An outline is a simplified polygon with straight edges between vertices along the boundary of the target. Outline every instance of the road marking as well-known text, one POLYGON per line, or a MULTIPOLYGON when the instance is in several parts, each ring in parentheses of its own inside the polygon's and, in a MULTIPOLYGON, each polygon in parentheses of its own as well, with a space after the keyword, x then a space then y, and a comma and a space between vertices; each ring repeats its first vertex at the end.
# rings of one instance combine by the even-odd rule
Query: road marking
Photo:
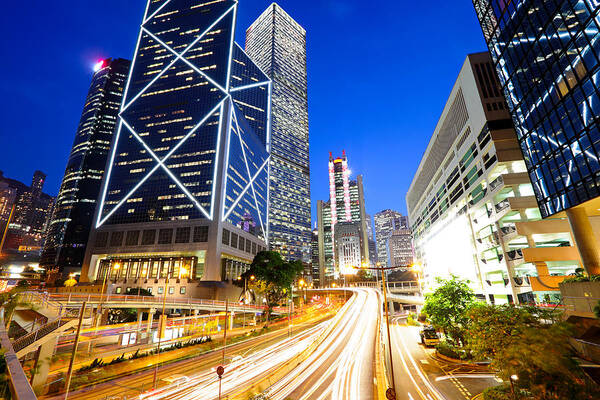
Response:
POLYGON ((422 359, 419 361, 423 364, 429 364, 429 361, 425 359, 422 359))
POLYGON ((410 399, 410 400, 414 400, 414 399, 410 392, 407 392, 407 394, 410 399))

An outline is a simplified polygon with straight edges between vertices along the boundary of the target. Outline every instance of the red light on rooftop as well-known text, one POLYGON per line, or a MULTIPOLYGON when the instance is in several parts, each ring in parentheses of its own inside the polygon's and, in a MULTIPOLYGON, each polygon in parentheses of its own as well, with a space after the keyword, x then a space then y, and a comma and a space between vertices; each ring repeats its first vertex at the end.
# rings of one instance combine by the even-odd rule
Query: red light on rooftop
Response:
POLYGON ((96 72, 103 68, 104 66, 104 60, 99 60, 94 66, 94 72, 96 72))

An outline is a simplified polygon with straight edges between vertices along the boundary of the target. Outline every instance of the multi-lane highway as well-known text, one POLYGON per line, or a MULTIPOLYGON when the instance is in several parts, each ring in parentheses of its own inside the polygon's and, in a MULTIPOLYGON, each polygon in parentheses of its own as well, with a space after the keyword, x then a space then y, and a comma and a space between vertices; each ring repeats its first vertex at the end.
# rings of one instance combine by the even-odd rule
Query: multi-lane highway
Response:
POLYGON ((222 395, 232 398, 247 396, 252 389, 258 387, 263 390, 273 399, 372 399, 374 391, 373 382, 373 360, 379 301, 377 293, 369 289, 353 289, 354 294, 334 318, 274 345, 227 364, 221 382, 212 368, 187 377, 184 382, 179 382, 163 388, 159 391, 147 393, 141 396, 147 400, 170 399, 217 399, 220 383, 222 395))

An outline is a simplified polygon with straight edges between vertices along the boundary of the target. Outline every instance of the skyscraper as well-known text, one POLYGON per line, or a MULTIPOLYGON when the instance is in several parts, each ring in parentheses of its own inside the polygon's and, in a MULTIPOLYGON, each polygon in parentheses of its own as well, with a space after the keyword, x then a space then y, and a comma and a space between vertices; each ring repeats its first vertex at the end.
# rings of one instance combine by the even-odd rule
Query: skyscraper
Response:
POLYGON ((126 81, 131 62, 123 59, 108 59, 101 61, 95 66, 95 70, 82 113, 50 224, 40 263, 50 273, 58 273, 65 277, 72 272, 80 272, 93 219, 96 202, 100 192, 101 183, 118 117, 126 81))
POLYGON ((406 228, 402 228, 393 231, 388 241, 388 252, 389 256, 388 265, 392 267, 405 267, 410 266, 413 262, 412 230, 406 228))
POLYGON ((141 27, 137 45, 121 108, 118 127, 97 211, 96 227, 90 236, 82 278, 101 279, 108 273, 120 279, 117 293, 131 280, 152 283, 147 289, 161 291, 167 277, 178 278, 169 289, 170 295, 195 296, 198 285, 191 283, 197 280, 215 281, 236 279, 249 265, 255 255, 266 247, 268 202, 268 167, 270 145, 270 80, 234 41, 237 1, 179 0, 161 1, 149 0, 141 27))
POLYGON ((257 64, 272 79, 272 145, 270 169, 269 212, 269 247, 289 259, 301 259, 308 262, 310 258, 311 226, 308 108, 307 91, 306 31, 279 6, 273 2, 246 31, 246 51, 257 64))
POLYGON ((584 266, 590 274, 600 274, 600 248, 588 217, 600 215, 600 128, 596 120, 600 112, 600 49, 600 25, 598 19, 600 3, 592 0, 570 1, 563 0, 540 2, 527 1, 473 0, 476 12, 515 125, 518 138, 542 217, 567 217, 584 266))
POLYGON ((409 228, 408 217, 404 216, 399 212, 390 209, 386 209, 374 215, 375 231, 375 236, 377 252, 377 262, 384 266, 391 266, 388 265, 390 258, 388 250, 388 241, 391 236, 393 231, 400 229, 409 228))
POLYGON ((355 180, 350 180, 350 171, 348 167, 348 161, 344 151, 342 157, 334 158, 331 152, 328 165, 330 197, 328 202, 319 201, 317 206, 319 238, 319 243, 323 248, 320 259, 320 267, 324 272, 324 276, 328 278, 336 278, 340 276, 339 258, 336 252, 336 227, 339 223, 354 223, 360 237, 360 255, 361 261, 357 267, 365 263, 369 263, 369 246, 364 194, 362 175, 358 175, 355 180))
POLYGON ((0 222, 5 229, 10 218, 8 229, 3 230, 2 235, 6 230, 6 235, 0 253, 16 255, 29 257, 30 261, 38 261, 47 231, 48 223, 54 204, 54 197, 42 192, 46 176, 42 171, 35 171, 30 185, 3 176, 0 170, 0 205, 2 214, 0 222))

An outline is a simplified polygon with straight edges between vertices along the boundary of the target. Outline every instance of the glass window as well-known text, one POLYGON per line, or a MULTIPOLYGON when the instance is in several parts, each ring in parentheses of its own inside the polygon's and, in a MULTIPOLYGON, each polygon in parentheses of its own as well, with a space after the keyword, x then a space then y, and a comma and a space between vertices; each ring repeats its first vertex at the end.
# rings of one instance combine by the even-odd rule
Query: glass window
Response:
POLYGON ((175 289, 172 285, 170 288, 169 286, 168 292, 170 295, 174 294, 175 290, 175 289))
POLYGON ((160 294, 164 294, 164 288, 163 286, 159 286, 157 289, 157 293, 160 294))
POLYGON ((185 294, 186 292, 186 288, 187 287, 183 286, 181 287, 180 288, 180 294, 185 294))
POLYGON ((209 227, 207 226, 197 226, 195 227, 194 228, 194 232, 193 241, 197 243, 200 242, 207 242, 208 240, 208 231, 209 227))
POLYGON ((175 242, 178 243, 188 243, 190 239, 191 228, 189 227, 184 227, 180 228, 177 228, 175 242))
POLYGON ((170 244, 172 243, 173 229, 160 229, 159 231, 158 244, 170 244))

